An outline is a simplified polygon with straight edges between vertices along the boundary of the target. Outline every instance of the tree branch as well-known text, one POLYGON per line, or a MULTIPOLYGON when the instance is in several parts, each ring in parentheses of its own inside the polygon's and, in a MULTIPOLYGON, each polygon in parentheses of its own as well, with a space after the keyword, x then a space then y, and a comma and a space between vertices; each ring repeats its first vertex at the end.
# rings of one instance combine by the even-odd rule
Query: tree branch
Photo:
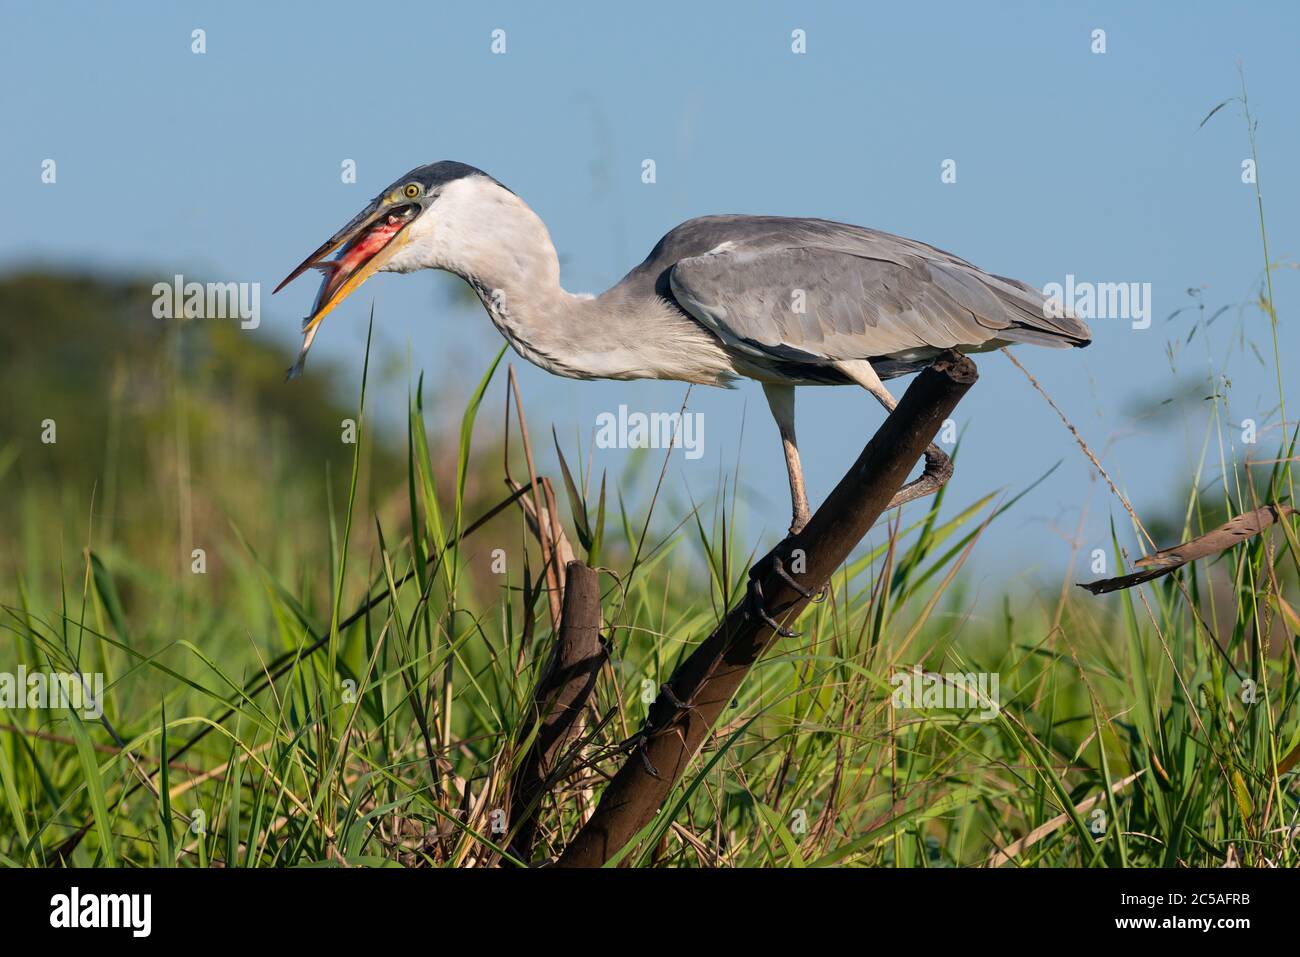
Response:
POLYGON ((509 827, 514 836, 509 849, 520 860, 528 859, 536 831, 536 820, 542 799, 555 783, 550 780, 567 744, 581 733, 583 713, 607 654, 600 635, 601 611, 598 572, 579 561, 568 562, 561 621, 550 656, 538 680, 533 697, 537 724, 533 742, 511 781, 509 827))
MULTIPOLYGON (((758 616, 749 616, 742 602, 731 610, 713 634, 681 663, 651 708, 639 743, 604 790, 597 809, 556 862, 561 867, 599 866, 607 862, 653 818, 751 669, 773 641, 776 633, 758 616)), ((792 621, 809 601, 786 583, 776 571, 774 559, 779 555, 803 587, 812 593, 825 584, 883 512, 945 420, 978 377, 972 360, 951 351, 943 353, 915 379, 898 405, 802 532, 783 542, 755 565, 751 575, 759 582, 772 617, 792 621)))
POLYGON ((1095 595, 1103 594, 1132 587, 1164 576, 1192 561, 1221 552, 1263 531, 1297 510, 1282 504, 1268 504, 1234 518, 1205 534, 1178 545, 1158 551, 1134 562, 1141 571, 1113 578, 1076 584, 1095 595))

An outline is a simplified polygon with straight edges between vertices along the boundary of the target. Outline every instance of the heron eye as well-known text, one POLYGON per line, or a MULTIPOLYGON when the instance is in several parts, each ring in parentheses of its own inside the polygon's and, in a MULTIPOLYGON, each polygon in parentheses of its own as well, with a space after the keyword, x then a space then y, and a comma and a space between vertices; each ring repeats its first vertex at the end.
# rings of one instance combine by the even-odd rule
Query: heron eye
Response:
POLYGON ((420 195, 420 187, 416 184, 412 183, 407 185, 404 189, 404 193, 407 198, 415 198, 420 195))

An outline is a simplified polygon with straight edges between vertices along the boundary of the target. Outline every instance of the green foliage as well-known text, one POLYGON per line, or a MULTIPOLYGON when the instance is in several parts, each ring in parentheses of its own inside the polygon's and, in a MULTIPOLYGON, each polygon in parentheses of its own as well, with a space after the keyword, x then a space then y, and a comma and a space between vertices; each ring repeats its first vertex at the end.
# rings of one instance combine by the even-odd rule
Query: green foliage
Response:
MULTIPOLYGON (((958 582, 984 528, 1015 503, 986 496, 948 514, 942 495, 884 544, 847 564, 835 575, 830 599, 803 616, 804 638, 785 640, 758 667, 662 812, 619 857, 624 864, 748 866, 973 866, 1012 846, 1017 865, 1216 865, 1235 853, 1249 864, 1295 863, 1287 830, 1299 810, 1287 758, 1300 740, 1295 657, 1280 646, 1269 583, 1300 567, 1294 531, 1277 547, 1247 541, 1230 556, 1231 579, 1192 567, 1132 595, 1007 603, 1002 619, 973 619, 958 582), (932 672, 997 673, 1001 708, 990 721, 979 706, 908 710, 891 707, 892 676, 917 664, 932 672), (1222 647, 1204 627, 1202 594, 1234 595, 1231 636, 1222 647)), ((406 488, 412 533, 358 544, 357 496, 341 495, 333 557, 299 551, 293 574, 281 577, 246 547, 225 555, 231 600, 208 601, 183 579, 159 577, 144 600, 124 600, 119 582, 139 574, 126 549, 86 550, 83 569, 64 579, 59 604, 31 607, 21 589, 5 596, 1 628, 26 664, 101 669, 111 682, 102 727, 71 712, 8 711, 0 740, 1 816, 11 818, 0 852, 9 863, 56 863, 61 849, 82 864, 272 866, 319 864, 452 865, 501 859, 508 839, 493 827, 509 776, 532 735, 527 698, 550 641, 548 618, 539 609, 540 556, 513 563, 504 587, 485 597, 474 575, 477 508, 460 503, 458 476, 491 468, 469 453, 474 417, 492 370, 473 395, 455 454, 431 452, 416 390, 409 425, 408 469, 389 488, 406 488), (333 601, 313 603, 311 578, 332 581, 333 601), (436 496, 439 472, 457 483, 452 502, 436 496), (258 688, 265 673, 277 674, 273 692, 258 688)), ((732 557, 743 533, 725 496, 685 530, 658 533, 646 512, 625 511, 622 541, 607 544, 605 615, 614 654, 596 689, 596 712, 609 715, 572 756, 576 767, 542 809, 543 853, 554 853, 576 825, 590 761, 614 767, 612 747, 645 719, 644 688, 656 688, 741 591, 746 563, 732 557)), ((574 525, 589 552, 604 532, 560 454, 574 525)), ((381 438, 363 429, 356 462, 381 438)), ((524 522, 513 512, 507 520, 522 543, 524 522)))
MULTIPOLYGON (((501 355, 486 368, 454 436, 429 434, 423 381, 412 390, 402 443, 363 423, 361 403, 331 399, 321 364, 290 389, 281 383, 286 357, 226 323, 168 324, 150 318, 148 289, 137 284, 29 272, 0 281, 0 542, 14 544, 0 553, 0 667, 101 672, 107 687, 102 716, 66 708, 0 708, 0 864, 152 866, 455 866, 507 860, 501 822, 511 776, 533 736, 531 693, 552 641, 542 562, 517 505, 478 521, 507 492, 476 422, 501 355), (358 444, 340 442, 342 420, 356 421, 358 444), (207 571, 192 574, 192 548, 206 549, 207 571), (504 576, 489 570, 496 547, 509 556, 504 576), (59 442, 41 443, 43 421, 57 422, 59 442)), ((1277 531, 1137 589, 1096 600, 1071 587, 1008 590, 996 615, 965 590, 982 531, 1017 504, 956 486, 909 509, 878 547, 858 554, 835 574, 829 598, 803 614, 803 638, 783 640, 756 666, 665 806, 617 860, 647 866, 1220 866, 1296 865, 1300 740, 1299 533, 1294 515, 1277 531), (930 673, 998 676, 995 713, 979 700, 946 707, 895 708, 895 678, 918 664, 930 673)), ((601 577, 610 662, 597 679, 591 721, 541 810, 538 854, 553 855, 576 829, 646 713, 647 700, 742 594, 752 543, 735 502, 741 472, 711 502, 676 514, 656 495, 630 502, 623 493, 659 475, 659 463, 641 455, 615 483, 609 516, 604 474, 593 497, 589 471, 553 438, 573 536, 601 577)), ((1290 498, 1291 467, 1278 463, 1265 479, 1224 455, 1214 484, 1194 473, 1186 503, 1161 531, 1188 538, 1264 500, 1290 498)), ((1205 444, 1227 446, 1217 392, 1205 444)), ((1115 528, 1113 549, 1121 564, 1132 532, 1115 528)), ((1277 460, 1294 455, 1294 436, 1280 437, 1277 460)))

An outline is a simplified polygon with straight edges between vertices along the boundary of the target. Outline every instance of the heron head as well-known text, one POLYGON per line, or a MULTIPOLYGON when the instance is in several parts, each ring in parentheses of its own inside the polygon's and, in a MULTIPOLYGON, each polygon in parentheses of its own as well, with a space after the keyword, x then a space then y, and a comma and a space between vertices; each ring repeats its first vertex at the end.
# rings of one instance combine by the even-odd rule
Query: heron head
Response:
POLYGON ((276 293, 311 267, 325 273, 310 314, 303 320, 304 343, 295 366, 288 372, 290 378, 299 373, 321 320, 377 271, 407 272, 415 269, 441 266, 434 237, 440 199, 452 184, 482 181, 482 187, 507 191, 480 170, 459 162, 443 161, 416 168, 389 185, 359 213, 303 261, 274 289, 276 293))

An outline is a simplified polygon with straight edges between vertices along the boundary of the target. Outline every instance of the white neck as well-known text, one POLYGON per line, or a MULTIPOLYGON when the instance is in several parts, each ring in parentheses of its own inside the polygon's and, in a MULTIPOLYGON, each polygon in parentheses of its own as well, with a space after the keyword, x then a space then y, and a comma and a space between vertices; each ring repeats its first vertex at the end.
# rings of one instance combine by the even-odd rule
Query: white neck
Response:
POLYGON ((486 177, 471 177, 449 183, 431 207, 412 224, 409 241, 383 268, 403 273, 423 268, 439 268, 459 275, 474 287, 494 324, 521 356, 553 373, 575 378, 665 378, 712 383, 731 374, 730 364, 711 336, 673 306, 654 296, 632 299, 613 290, 600 297, 566 292, 560 284, 559 259, 544 223, 521 199, 486 177), (699 369, 682 373, 683 350, 699 357, 699 369))

